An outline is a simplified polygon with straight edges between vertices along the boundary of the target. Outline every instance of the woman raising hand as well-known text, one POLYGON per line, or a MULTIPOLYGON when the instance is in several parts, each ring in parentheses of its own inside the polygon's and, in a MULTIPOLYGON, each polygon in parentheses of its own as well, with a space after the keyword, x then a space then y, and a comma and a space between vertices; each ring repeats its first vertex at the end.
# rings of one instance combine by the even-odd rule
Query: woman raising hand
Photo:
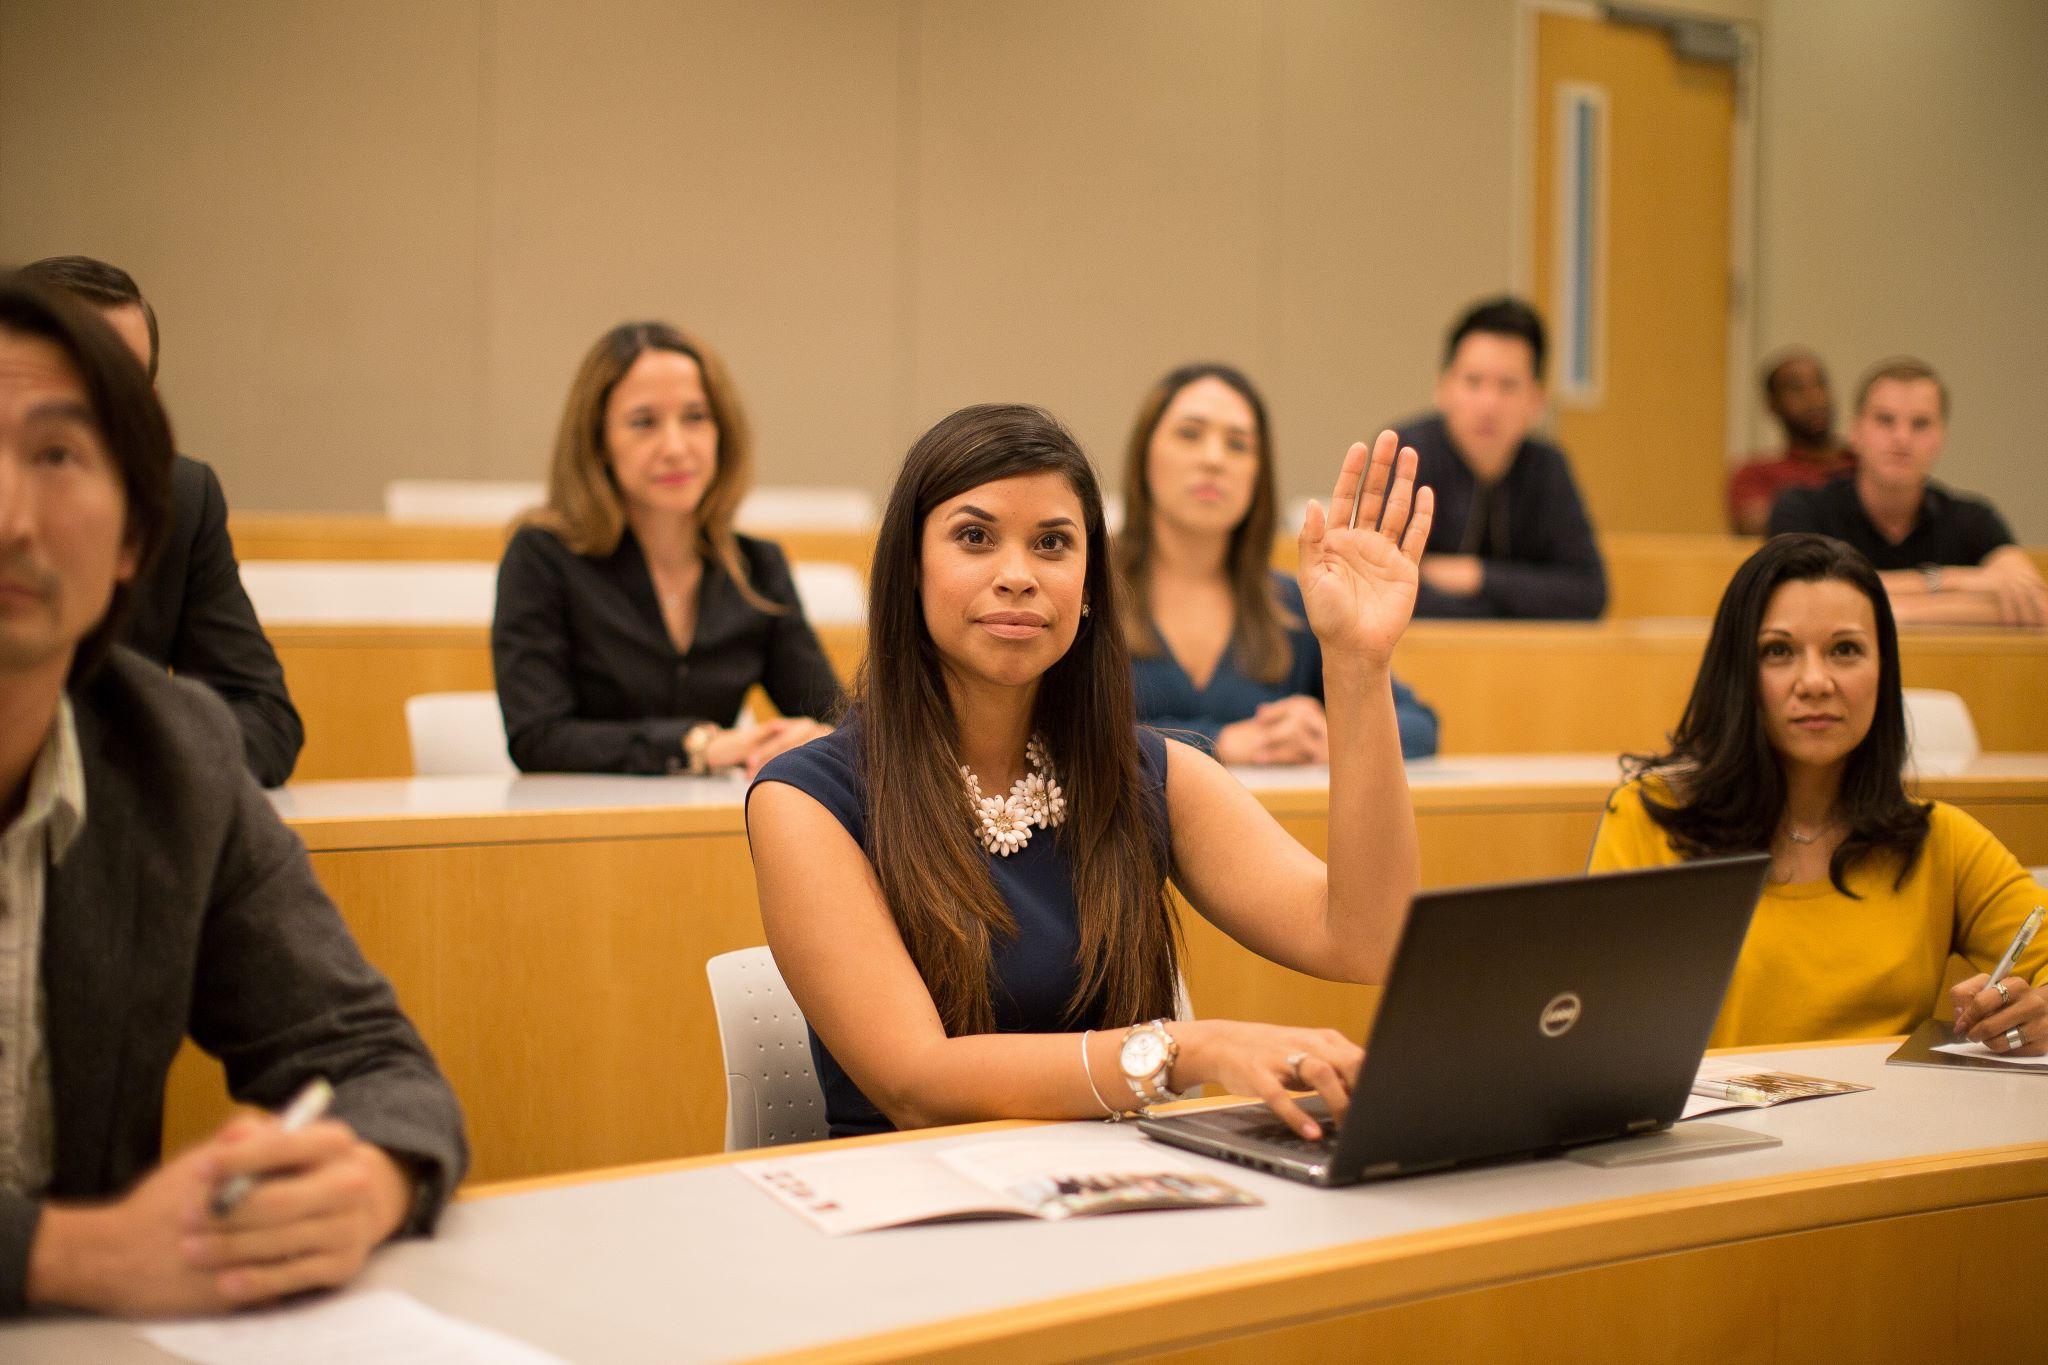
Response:
POLYGON ((1339 1033, 1242 1021, 1171 1019, 1180 964, 1169 875, 1194 908, 1248 948, 1296 970, 1359 983, 1382 979, 1418 878, 1414 819, 1403 772, 1388 667, 1413 605, 1431 504, 1390 433, 1345 455, 1328 516, 1313 508, 1303 534, 1301 585, 1310 623, 1322 641, 1331 754, 1332 864, 1308 854, 1215 759, 1136 724, 1119 599, 1094 471, 1068 432, 1036 408, 989 404, 946 417, 909 451, 884 516, 870 588, 870 649, 849 722, 832 735, 771 761, 749 793, 749 830, 768 943, 808 1023, 834 1135, 1005 1117, 1119 1116, 1203 1083, 1262 1099, 1306 1138, 1321 1130, 1289 1093, 1313 1089, 1341 1116, 1363 1054, 1339 1033))

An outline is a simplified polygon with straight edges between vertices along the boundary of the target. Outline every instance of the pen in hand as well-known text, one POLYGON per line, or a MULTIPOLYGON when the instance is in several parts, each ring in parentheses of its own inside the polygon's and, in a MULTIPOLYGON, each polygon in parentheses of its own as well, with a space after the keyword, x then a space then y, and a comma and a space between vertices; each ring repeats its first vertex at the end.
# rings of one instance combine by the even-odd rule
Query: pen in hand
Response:
MULTIPOLYGON (((279 1131, 289 1133, 303 1129, 324 1115, 333 1097, 333 1089, 325 1079, 316 1077, 300 1091, 282 1113, 279 1122, 279 1131)), ((247 1173, 239 1173, 222 1182, 214 1193, 210 1203, 210 1211, 216 1219, 230 1216, 254 1188, 257 1177, 247 1173)))
MULTIPOLYGON (((2026 950, 2039 928, 2044 918, 2044 908, 2037 904, 2016 933, 2013 940, 1989 975, 1987 987, 2003 981, 2019 958, 2026 950)), ((1958 1021, 1962 1017, 1958 1009, 1958 1021)))

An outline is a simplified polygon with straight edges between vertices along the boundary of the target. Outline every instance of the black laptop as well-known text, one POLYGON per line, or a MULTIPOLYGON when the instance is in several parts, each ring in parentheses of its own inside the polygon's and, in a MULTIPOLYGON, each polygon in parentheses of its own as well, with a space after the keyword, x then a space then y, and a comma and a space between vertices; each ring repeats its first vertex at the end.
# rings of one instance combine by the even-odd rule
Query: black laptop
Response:
POLYGON ((1347 1117, 1339 1130, 1309 1143, 1258 1103, 1140 1121, 1142 1131, 1162 1142, 1314 1184, 1335 1186, 1590 1143, 1669 1127, 1682 1111, 1763 885, 1769 857, 1749 854, 1629 872, 1421 893, 1415 900, 1394 960, 1347 1117))

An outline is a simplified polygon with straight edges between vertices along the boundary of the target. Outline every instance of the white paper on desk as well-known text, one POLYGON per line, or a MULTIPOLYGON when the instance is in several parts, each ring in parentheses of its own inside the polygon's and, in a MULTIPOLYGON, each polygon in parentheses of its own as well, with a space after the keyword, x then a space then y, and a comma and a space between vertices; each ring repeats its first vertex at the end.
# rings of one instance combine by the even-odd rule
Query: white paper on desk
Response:
POLYGON ((267 1365, 284 1360, 300 1365, 517 1365, 567 1365, 559 1358, 515 1339, 441 1313, 396 1290, 375 1290, 344 1294, 307 1305, 141 1328, 138 1335, 168 1353, 203 1365, 267 1365))
POLYGON ((790 1158, 736 1163, 734 1171, 828 1234, 836 1235, 948 1218, 1029 1216, 1027 1209, 934 1160, 918 1143, 813 1154, 790 1158))
POLYGON ((2037 1067, 2048 1066, 2048 1056, 2016 1057, 1993 1051, 1983 1044, 1974 1042, 1958 1042, 1932 1047, 1932 1051, 1944 1052, 1977 1060, 1988 1060, 2015 1066, 2030 1066, 2037 1067))
POLYGON ((1147 1209, 1222 1207, 1260 1202, 1253 1196, 1191 1162, 1151 1144, 1110 1139, 1097 1141, 1025 1139, 940 1146, 925 1143, 802 1155, 736 1164, 739 1174, 828 1234, 837 1235, 916 1223, 979 1217, 1031 1217, 1053 1219, 1147 1209))

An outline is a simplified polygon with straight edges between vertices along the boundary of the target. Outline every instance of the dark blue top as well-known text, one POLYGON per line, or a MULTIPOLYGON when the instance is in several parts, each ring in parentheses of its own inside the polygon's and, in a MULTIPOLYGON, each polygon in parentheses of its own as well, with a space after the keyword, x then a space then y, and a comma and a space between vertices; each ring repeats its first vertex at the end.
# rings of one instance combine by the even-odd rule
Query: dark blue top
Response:
POLYGON ((1604 565, 1591 523, 1561 448, 1533 436, 1524 440, 1499 480, 1482 484, 1453 441, 1440 413, 1406 420, 1397 427, 1400 443, 1418 450, 1417 485, 1434 489, 1434 517, 1426 547, 1428 553, 1475 555, 1484 561, 1482 590, 1475 596, 1453 596, 1423 583, 1418 591, 1416 617, 1597 619, 1605 609, 1607 593, 1604 565))
MULTIPOLYGON (((1277 683, 1266 683, 1241 671, 1235 637, 1206 686, 1200 688, 1159 639, 1157 657, 1133 660, 1137 709, 1140 721, 1212 749, 1222 727, 1252 717, 1260 705, 1289 696, 1306 695, 1320 702, 1325 698, 1320 644, 1306 622, 1306 610, 1297 580, 1277 572, 1272 576, 1280 606, 1298 623, 1286 632, 1293 653, 1290 669, 1277 683)), ((1397 679, 1393 691, 1403 757, 1430 757, 1438 750, 1437 714, 1397 679)))
MULTIPOLYGON (((985 854, 994 884, 1017 923, 1017 938, 995 943, 990 983, 998 1033, 1058 1032, 1102 1026, 1102 1002, 1092 1000, 1075 1020, 1066 1016, 1067 1005, 1079 983, 1079 934, 1071 862, 1059 830, 1037 829, 1028 845, 1007 857, 985 854)), ((754 783, 781 782, 807 794, 826 808, 865 851, 867 847, 867 807, 861 773, 858 721, 772 759, 754 783)), ((853 1082, 812 1031, 809 1042, 825 1099, 830 1136, 834 1138, 889 1131, 894 1127, 853 1082)), ((1151 809, 1163 838, 1167 825, 1165 740, 1156 732, 1140 725, 1137 730, 1143 776, 1151 809)), ((963 789, 960 814, 963 824, 970 819, 963 789)))

